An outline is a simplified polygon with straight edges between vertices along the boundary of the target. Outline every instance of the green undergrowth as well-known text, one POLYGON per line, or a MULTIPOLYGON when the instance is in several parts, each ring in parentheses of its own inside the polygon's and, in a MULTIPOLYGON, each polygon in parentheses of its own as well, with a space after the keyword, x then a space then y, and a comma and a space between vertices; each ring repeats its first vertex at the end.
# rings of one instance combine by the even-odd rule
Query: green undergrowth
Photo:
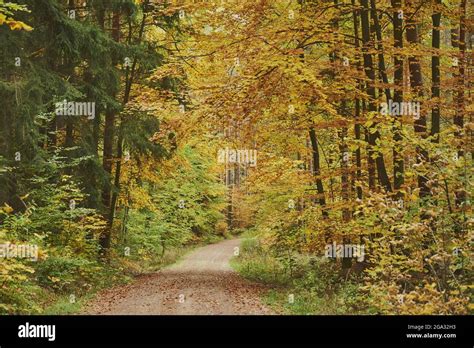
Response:
POLYGON ((336 264, 323 258, 300 255, 290 261, 279 255, 262 245, 257 237, 248 232, 243 234, 244 239, 241 245, 239 256, 233 258, 231 262, 232 267, 245 278, 257 282, 267 285, 269 289, 262 300, 276 312, 281 314, 300 315, 312 314, 316 315, 331 314, 370 314, 370 310, 365 302, 365 296, 361 291, 356 279, 341 281, 336 264))

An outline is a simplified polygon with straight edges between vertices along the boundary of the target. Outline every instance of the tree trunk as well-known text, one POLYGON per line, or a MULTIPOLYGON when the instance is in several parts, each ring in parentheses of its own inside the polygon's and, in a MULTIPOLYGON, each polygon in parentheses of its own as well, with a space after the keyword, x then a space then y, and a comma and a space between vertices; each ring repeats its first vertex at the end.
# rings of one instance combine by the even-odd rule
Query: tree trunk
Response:
MULTIPOLYGON (((351 0, 351 2, 353 9, 354 36, 354 42, 356 49, 356 58, 357 70, 361 72, 361 61, 359 51, 360 47, 359 36, 359 11, 356 7, 355 0, 351 0)), ((361 127, 360 123, 361 109, 361 100, 357 97, 355 100, 355 121, 354 132, 356 140, 361 140, 361 127)), ((356 179, 360 182, 362 176, 361 167, 362 166, 361 159, 361 153, 360 146, 355 150, 356 168, 356 179)), ((357 198, 361 200, 362 198, 362 188, 359 183, 358 185, 353 184, 355 188, 357 194, 357 198)), ((362 92, 363 90, 361 79, 357 79, 358 91, 362 92)))
MULTIPOLYGON (((361 200, 363 197, 362 186, 361 188, 360 182, 362 178, 362 167, 361 150, 359 145, 354 153, 356 168, 355 174, 355 178, 358 182, 357 184, 353 183, 353 189, 356 193, 357 199, 361 200)), ((361 127, 360 123, 361 109, 361 100, 358 98, 356 98, 355 103, 355 117, 354 134, 357 141, 361 139, 361 127)), ((359 81, 358 86, 360 90, 362 87, 359 81)))
MULTIPOLYGON (((399 103, 398 105, 403 102, 404 64, 403 57, 400 57, 403 46, 403 18, 400 14, 402 4, 400 0, 392 0, 394 36, 394 48, 395 46, 394 63, 395 68, 394 75, 394 102, 399 103)), ((398 192, 404 183, 404 163, 403 156, 398 152, 401 150, 402 130, 403 124, 401 121, 401 116, 394 116, 394 144, 393 155, 394 177, 394 190, 398 192)))
MULTIPOLYGON (((115 213, 116 204, 120 190, 120 180, 122 163, 123 151, 123 121, 121 118, 120 123, 119 133, 117 143, 117 157, 115 175, 114 184, 115 190, 112 195, 110 206, 109 221, 110 229, 112 226, 115 213)), ((135 74, 137 65, 137 60, 135 57, 132 64, 131 70, 127 67, 126 73, 125 84, 125 89, 122 104, 124 106, 128 103, 135 74)), ((146 19, 147 18, 146 13, 144 13, 142 19, 138 38, 138 42, 141 42, 143 36, 146 19)), ((129 44, 131 44, 131 25, 129 25, 130 30, 129 33, 129 44)), ((129 13, 129 22, 131 19, 129 13)), ((146 6, 146 1, 143 5, 146 6)))
POLYGON ((432 108, 431 123, 431 131, 432 141, 435 143, 439 143, 440 123, 440 100, 439 102, 440 94, 440 57, 439 53, 440 45, 440 32, 441 16, 440 9, 441 11, 442 0, 436 0, 435 11, 432 16, 433 29, 432 32, 432 46, 434 53, 431 59, 432 63, 432 83, 431 94, 432 98, 437 100, 432 108))
MULTIPOLYGON (((457 76, 457 86, 456 109, 456 113, 454 119, 454 123, 457 128, 455 137, 459 139, 463 137, 464 118, 465 108, 465 71, 466 49, 466 14, 467 0, 462 0, 460 7, 460 27, 457 45, 459 49, 459 57, 458 62, 459 72, 457 76)), ((458 157, 461 158, 464 154, 462 143, 462 140, 458 150, 458 157)))
MULTIPOLYGON (((422 111, 421 113, 421 109, 423 94, 423 84, 421 66, 418 56, 409 56, 410 86, 413 92, 415 93, 420 104, 420 113, 414 121, 414 130, 417 135, 423 139, 427 139, 427 128, 426 117, 422 111)), ((407 40, 410 44, 415 45, 419 43, 418 28, 412 16, 409 16, 410 20, 407 20, 406 35, 407 40)), ((426 197, 431 193, 427 185, 427 177, 419 173, 418 178, 418 185, 420 198, 426 197)), ((427 162, 428 158, 428 154, 426 150, 419 146, 416 147, 416 163, 420 165, 427 162)))
MULTIPOLYGON (((108 177, 107 183, 104 187, 102 197, 103 202, 106 213, 106 218, 108 222, 108 227, 102 235, 100 243, 102 248, 105 250, 109 249, 111 237, 111 225, 114 217, 110 215, 111 201, 112 180, 111 178, 112 174, 113 156, 113 144, 115 129, 115 117, 116 111, 108 107, 105 114, 103 157, 103 170, 107 173, 108 177)), ((112 23, 112 37, 116 42, 120 42, 120 17, 121 15, 119 10, 115 10, 113 14, 112 23)))
MULTIPOLYGON (((373 66, 373 59, 372 54, 368 53, 372 50, 373 43, 371 41, 371 32, 369 18, 369 11, 368 0, 360 0, 362 7, 361 14, 363 49, 364 70, 368 79, 366 90, 369 97, 369 104, 368 111, 373 112, 377 111, 376 103, 375 72, 373 66)), ((376 151, 375 153, 375 163, 377 170, 379 183, 386 191, 391 192, 392 190, 390 181, 386 169, 384 158, 380 152, 376 151)), ((375 147, 380 137, 380 133, 375 128, 376 125, 372 125, 373 131, 369 131, 368 138, 370 148, 375 147)))
POLYGON ((385 61, 383 44, 382 37, 382 31, 380 26, 379 19, 377 13, 376 3, 375 0, 370 0, 371 10, 371 18, 373 19, 374 27, 375 32, 377 41, 378 61, 379 73, 381 79, 385 86, 383 90, 385 94, 387 101, 391 100, 391 93, 388 87, 388 82, 389 84, 388 77, 386 71, 386 66, 385 61))
MULTIPOLYGON (((458 144, 457 157, 459 161, 464 160, 464 125, 465 103, 465 89, 466 85, 465 81, 466 53, 466 22, 467 0, 462 0, 460 6, 460 25, 458 41, 459 53, 459 57, 458 62, 459 70, 457 78, 456 112, 454 119, 454 124, 456 127, 455 134, 455 138, 458 139, 458 144)), ((465 189, 461 187, 460 189, 456 191, 456 206, 460 206, 466 199, 466 193, 465 189)), ((460 180, 462 184, 465 180, 464 176, 460 180)))
MULTIPOLYGON (((98 156, 100 136, 101 117, 102 109, 98 106, 96 104, 96 116, 93 121, 93 131, 92 129, 93 134, 92 136, 94 155, 98 156)), ((101 4, 97 12, 97 21, 99 26, 104 33, 105 31, 105 9, 101 4)))
POLYGON ((311 143, 312 148, 313 168, 313 175, 316 182, 316 186, 318 194, 318 202, 322 209, 322 214, 324 218, 328 218, 328 212, 325 210, 326 206, 326 202, 324 188, 323 183, 320 177, 320 156, 318 143, 317 138, 314 128, 315 127, 311 127, 309 132, 311 143))
MULTIPOLYGON (((73 131, 74 129, 73 120, 71 116, 67 116, 69 117, 66 117, 66 132, 65 137, 64 144, 65 148, 72 147, 74 142, 73 137, 73 131)), ((68 10, 71 11, 75 9, 75 0, 69 0, 68 3, 68 10)), ((66 67, 68 71, 68 73, 72 75, 74 72, 74 67, 70 63, 69 61, 66 67)), ((67 168, 66 173, 71 172, 67 168)), ((70 154, 68 151, 67 155, 69 158, 70 154)))

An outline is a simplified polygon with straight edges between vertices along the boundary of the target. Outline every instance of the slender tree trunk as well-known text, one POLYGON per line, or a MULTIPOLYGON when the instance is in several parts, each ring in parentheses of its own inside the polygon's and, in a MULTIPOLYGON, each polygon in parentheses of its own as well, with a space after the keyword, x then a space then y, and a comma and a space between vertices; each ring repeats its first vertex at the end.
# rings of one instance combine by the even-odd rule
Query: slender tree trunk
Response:
MULTIPOLYGON (((394 63, 395 68, 394 75, 394 102, 398 103, 399 106, 403 102, 404 62, 401 51, 403 48, 403 18, 401 10, 402 5, 401 0, 392 0, 394 36, 394 48, 395 46, 394 63)), ((393 155, 394 177, 394 190, 398 192, 404 183, 404 162, 403 157, 400 153, 401 149, 402 131, 403 124, 400 116, 394 116, 394 144, 393 155)))
MULTIPOLYGON (((367 127, 364 131, 364 138, 367 144, 369 144, 367 148, 367 163, 368 181, 368 185, 370 190, 375 190, 376 188, 376 170, 374 156, 374 151, 370 145, 369 135, 369 130, 367 127)), ((367 110, 366 104, 363 100, 362 104, 362 108, 364 115, 367 110)))
MULTIPOLYGON (((341 170, 341 195, 344 202, 349 203, 350 199, 349 168, 349 155, 347 142, 348 128, 344 125, 339 133, 340 143, 339 148, 340 152, 341 170)), ((340 60, 340 55, 339 51, 342 44, 339 34, 339 17, 335 17, 332 23, 334 39, 334 44, 330 59, 334 64, 340 60)), ((351 214, 349 208, 345 207, 342 210, 342 219, 346 222, 350 220, 351 214)), ((339 114, 346 115, 346 100, 342 99, 339 103, 338 110, 339 108, 339 114)), ((334 73, 332 73, 332 77, 335 82, 341 81, 341 73, 336 69, 334 69, 334 73)), ((351 261, 350 259, 343 263, 343 267, 345 265, 350 267, 351 261)), ((338 0, 334 0, 334 4, 337 9, 339 9, 339 5, 338 0)))
MULTIPOLYGON (((440 140, 440 85, 441 81, 440 68, 440 38, 441 12, 442 0, 435 0, 435 7, 432 16, 432 23, 433 27, 432 32, 432 44, 433 54, 431 58, 431 76, 432 80, 431 93, 431 97, 434 102, 431 112, 431 129, 430 134, 432 143, 438 144, 440 140)), ((430 227, 436 234, 437 227, 435 218, 430 223, 430 227)), ((436 160, 436 158, 430 159, 433 164, 436 160)), ((436 178, 435 185, 438 186, 438 178, 436 178)))
MULTIPOLYGON (((347 137, 348 129, 344 126, 340 132, 340 144, 341 172, 342 170, 341 179, 341 185, 342 197, 343 201, 349 204, 350 198, 350 187, 348 171, 349 171, 349 157, 348 159, 349 152, 346 139, 347 137)), ((351 213, 349 207, 344 207, 342 210, 342 218, 344 222, 348 222, 351 218, 351 213)))
MULTIPOLYGON (((418 100, 416 101, 420 103, 420 114, 415 117, 414 126, 415 133, 422 139, 427 139, 427 123, 425 114, 421 111, 422 107, 423 89, 423 83, 421 65, 418 57, 413 55, 408 57, 410 76, 410 87, 417 97, 418 100)), ((418 28, 412 16, 407 16, 411 19, 407 20, 406 35, 407 40, 411 45, 415 45, 419 43, 418 28)), ((427 185, 427 177, 419 173, 418 178, 418 187, 420 191, 419 195, 422 198, 426 197, 431 193, 427 185)), ((416 151, 417 154, 416 159, 416 163, 420 165, 428 161, 428 152, 420 146, 417 146, 416 151)))
MULTIPOLYGON (((106 216, 108 223, 108 227, 102 235, 100 242, 102 248, 106 250, 110 247, 111 235, 111 227, 113 220, 113 216, 110 215, 111 203, 111 197, 112 185, 111 181, 113 161, 113 144, 115 129, 115 125, 116 111, 108 107, 105 114, 104 134, 103 155, 103 170, 107 173, 108 177, 107 183, 104 187, 102 197, 104 208, 107 213, 106 216)), ((112 23, 112 37, 116 42, 120 42, 120 16, 121 18, 120 10, 115 10, 113 14, 112 23)))
MULTIPOLYGON (((65 127, 65 134, 64 141, 63 145, 65 149, 70 148, 74 146, 74 123, 73 118, 70 114, 69 116, 64 117, 65 127)), ((70 58, 64 57, 63 73, 68 76, 70 76, 70 81, 73 81, 75 77, 74 74, 74 62, 70 58)), ((75 11, 75 0, 68 0, 68 13, 71 13, 71 11, 75 11)), ((70 151, 65 151, 64 155, 68 160, 72 160, 74 154, 70 151)), ((63 172, 67 175, 72 175, 73 167, 66 167, 63 172)), ((59 122, 60 126, 61 126, 62 122, 59 122)))
POLYGON ((388 86, 389 80, 388 82, 388 77, 386 71, 386 67, 384 54, 384 50, 382 38, 382 32, 377 13, 376 2, 375 0, 370 0, 371 10, 371 17, 373 20, 377 43, 378 58, 378 62, 379 74, 383 83, 386 85, 383 89, 385 94, 387 102, 392 99, 390 90, 388 86))
MULTIPOLYGON (((109 223, 110 227, 112 226, 115 213, 116 205, 120 191, 120 180, 122 163, 123 151, 123 120, 121 119, 118 138, 117 143, 117 157, 115 174, 114 185, 115 189, 113 193, 110 206, 109 223)), ((132 64, 131 70, 127 67, 126 73, 124 97, 123 98, 122 105, 125 106, 128 102, 130 98, 131 89, 136 71, 137 64, 137 60, 135 57, 132 64)), ((142 39, 144 31, 147 16, 145 12, 143 15, 139 33, 138 36, 138 42, 140 43, 142 39)), ((132 31, 131 22, 129 22, 129 36, 128 39, 130 45, 131 43, 131 37, 132 31)), ((129 21, 131 20, 130 15, 129 13, 129 21)), ((147 2, 145 2, 144 5, 145 7, 147 2)))
POLYGON ((436 101, 432 108, 431 121, 431 131, 432 141, 439 144, 440 122, 440 56, 439 52, 440 46, 440 30, 441 18, 440 7, 442 4, 442 0, 436 0, 435 11, 432 16, 433 29, 432 32, 432 46, 434 53, 431 59, 432 63, 432 82, 431 95, 436 101))
MULTIPOLYGON (((350 0, 353 8, 354 37, 354 42, 356 49, 356 58, 357 70, 361 72, 361 62, 360 53, 359 22, 359 11, 356 7, 355 0, 350 0)), ((355 121, 354 132, 356 140, 361 140, 361 127, 360 123, 361 109, 361 101, 358 96, 355 100, 355 121)), ((361 181, 362 174, 361 169, 362 166, 360 145, 355 151, 356 167, 356 177, 357 181, 361 181)), ((354 185, 357 195, 357 197, 360 201, 362 198, 362 189, 360 184, 354 185)), ((361 92, 363 91, 362 83, 359 78, 357 80, 358 91, 361 92)))
MULTIPOLYGON (((339 148, 340 152, 341 170, 341 196, 345 205, 349 205, 350 199, 349 166, 349 154, 347 142, 348 128, 344 125, 339 132, 340 142, 339 148)), ((333 61, 335 62, 339 61, 340 57, 339 50, 342 44, 341 40, 339 38, 339 17, 335 17, 333 24, 333 32, 335 37, 332 55, 333 61)), ((342 260, 342 270, 344 274, 348 274, 352 264, 352 259, 345 256, 342 260)), ((342 209, 342 221, 346 223, 351 220, 351 212, 348 206, 344 206, 342 209)), ((346 100, 342 99, 339 104, 339 114, 344 115, 346 114, 346 100)), ((334 81, 342 81, 341 75, 336 68, 333 77, 334 81)), ((343 234, 343 244, 350 244, 351 242, 350 235, 343 234)), ((338 0, 334 0, 334 4, 338 10, 339 8, 338 0)))
MULTIPOLYGON (((361 137, 361 127, 359 122, 361 111, 361 101, 357 98, 355 102, 355 115, 356 123, 354 127, 355 139, 360 141, 361 137)), ((360 182, 362 177, 362 173, 361 169, 362 167, 361 154, 361 150, 359 146, 355 151, 356 169, 356 179, 360 182)), ((355 184, 355 190, 358 198, 360 201, 363 197, 361 184, 355 184)))
MULTIPOLYGON (((65 147, 72 147, 74 142, 73 138, 74 128, 73 121, 71 117, 67 117, 66 122, 66 128, 65 143, 65 147)), ((75 9, 75 0, 69 0, 68 3, 68 7, 70 11, 75 9)), ((68 70, 70 67, 72 71, 68 72, 72 74, 74 70, 72 66, 68 66, 68 70)))
MULTIPOLYGON (((459 72, 457 76, 457 85, 456 108, 456 113, 454 119, 454 123, 457 127, 456 134, 457 139, 463 138, 464 117, 465 109, 465 71, 466 49, 466 14, 467 0, 462 0, 460 6, 460 27, 458 41, 457 45, 459 49, 459 55, 458 62, 459 72)), ((464 154, 462 143, 458 148, 458 157, 461 158, 464 154)))
POLYGON ((323 217, 327 218, 329 213, 325 210, 326 204, 325 193, 323 183, 320 177, 320 158, 319 147, 316 134, 314 127, 311 127, 309 132, 311 143, 312 148, 313 168, 313 175, 316 182, 316 186, 318 194, 318 202, 322 209, 322 213, 323 217))
MULTIPOLYGON (((376 103, 375 72, 373 66, 373 58, 370 52, 373 48, 373 44, 371 38, 371 32, 369 18, 369 9, 368 0, 360 0, 362 7, 361 14, 363 49, 364 70, 368 79, 366 91, 369 97, 369 104, 368 111, 373 112, 377 111, 376 103)), ((383 155, 378 151, 373 151, 376 157, 375 160, 379 183, 386 191, 391 192, 392 190, 391 184, 387 173, 383 155)), ((376 125, 372 125, 372 130, 368 132, 369 147, 374 148, 380 138, 380 134, 378 130, 375 129, 376 125)))
MULTIPOLYGON (((92 134, 93 142, 93 146, 94 154, 98 156, 99 149, 100 133, 101 120, 102 110, 100 107, 96 107, 96 116, 93 121, 93 136, 92 134)), ((102 31, 105 32, 105 8, 101 4, 97 12, 97 18, 98 24, 102 31)))
MULTIPOLYGON (((454 125, 456 126, 455 135, 456 139, 458 139, 458 144, 457 157, 459 161, 464 161, 464 137, 465 139, 464 130, 465 100, 465 89, 466 85, 465 81, 466 63, 466 22, 467 0, 462 0, 460 6, 460 25, 458 41, 459 53, 458 63, 459 71, 457 77, 456 111, 454 119, 454 125)), ((466 199, 466 190, 462 187, 456 191, 456 206, 460 206, 466 199)), ((463 174, 461 183, 465 182, 465 178, 463 174)))

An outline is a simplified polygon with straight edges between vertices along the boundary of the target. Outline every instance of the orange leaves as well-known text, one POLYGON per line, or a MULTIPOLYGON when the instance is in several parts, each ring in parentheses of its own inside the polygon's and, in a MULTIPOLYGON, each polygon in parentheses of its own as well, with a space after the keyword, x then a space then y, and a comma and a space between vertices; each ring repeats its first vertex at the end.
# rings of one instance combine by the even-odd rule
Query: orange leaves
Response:
POLYGON ((151 82, 157 82, 161 81, 166 78, 181 78, 185 77, 185 72, 181 64, 179 63, 170 63, 159 66, 148 79, 151 82))

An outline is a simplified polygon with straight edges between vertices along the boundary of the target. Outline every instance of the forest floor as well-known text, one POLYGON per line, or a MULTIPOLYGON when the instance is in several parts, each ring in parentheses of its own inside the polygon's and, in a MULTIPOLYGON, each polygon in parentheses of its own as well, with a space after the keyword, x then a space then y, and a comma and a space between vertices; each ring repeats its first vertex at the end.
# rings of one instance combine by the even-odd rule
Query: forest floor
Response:
POLYGON ((263 304, 260 299, 268 289, 263 285, 251 282, 241 277, 230 267, 229 262, 241 241, 237 238, 205 246, 195 250, 187 255, 180 261, 157 272, 138 276, 135 281, 128 285, 116 287, 102 291, 86 307, 82 314, 146 314, 179 315, 223 314, 227 315, 238 314, 274 314, 272 310, 263 304))

